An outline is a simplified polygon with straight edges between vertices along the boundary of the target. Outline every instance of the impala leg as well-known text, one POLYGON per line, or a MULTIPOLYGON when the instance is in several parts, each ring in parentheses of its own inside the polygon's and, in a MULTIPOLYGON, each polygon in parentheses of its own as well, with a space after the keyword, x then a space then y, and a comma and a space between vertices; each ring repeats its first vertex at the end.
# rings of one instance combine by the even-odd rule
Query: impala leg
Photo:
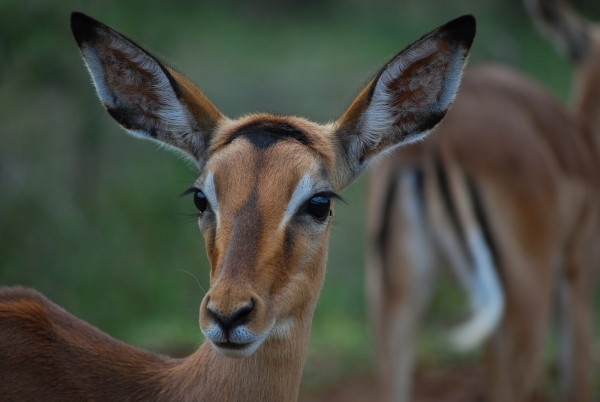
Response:
POLYGON ((590 392, 592 376, 593 357, 592 348, 592 312, 589 294, 581 280, 573 278, 565 279, 561 281, 559 293, 559 317, 558 324, 559 348, 558 352, 559 386, 562 400, 575 401, 589 401, 591 397, 590 392))
POLYGON ((593 319, 592 308, 590 300, 589 283, 585 283, 581 280, 575 280, 570 284, 572 289, 569 293, 571 294, 570 313, 573 325, 573 332, 572 345, 573 353, 571 361, 572 375, 571 387, 569 387, 567 400, 572 401, 587 401, 591 400, 592 369, 593 365, 592 340, 592 325, 593 319))
POLYGON ((551 311, 551 299, 553 291, 553 274, 549 273, 552 269, 552 264, 548 261, 542 264, 515 264, 511 265, 515 271, 505 277, 505 287, 507 296, 506 313, 499 329, 490 340, 487 348, 488 370, 488 400, 495 402, 524 401, 531 395, 540 371, 544 339, 551 311), (525 274, 533 276, 529 278, 524 278, 525 274))
POLYGON ((595 271, 600 264, 600 253, 597 246, 600 235, 595 228, 599 225, 593 223, 597 217, 591 216, 584 220, 588 227, 579 232, 580 237, 572 240, 566 252, 565 269, 559 285, 558 304, 558 347, 559 383, 562 399, 570 401, 591 401, 591 389, 593 370, 593 341, 592 337, 593 329, 593 314, 591 301, 595 279, 595 271))
POLYGON ((430 301, 433 280, 431 268, 423 269, 412 267, 406 267, 404 274, 406 275, 406 283, 412 288, 399 297, 392 295, 383 295, 387 300, 383 303, 382 316, 386 318, 378 325, 382 330, 379 335, 380 345, 379 351, 384 385, 384 392, 391 401, 399 402, 410 401, 412 389, 413 374, 419 335, 424 314, 430 301))
POLYGON ((379 321, 375 324, 378 329, 377 337, 378 357, 381 379, 383 400, 399 402, 410 401, 412 386, 414 364, 416 356, 418 336, 423 315, 430 298, 423 295, 432 293, 428 290, 421 289, 425 291, 419 296, 414 291, 404 295, 400 298, 396 298, 387 292, 380 293, 381 310, 379 316, 379 321))
POLYGON ((388 191, 388 206, 384 226, 379 229, 385 231, 385 236, 379 236, 380 243, 371 249, 369 268, 369 280, 371 309, 377 331, 378 357, 382 383, 384 400, 403 402, 410 400, 414 364, 417 348, 417 339, 424 314, 431 298, 434 275, 434 266, 430 243, 423 220, 418 173, 413 170, 400 172, 388 191))
POLYGON ((558 388, 563 400, 573 385, 573 376, 572 361, 574 349, 574 322, 572 314, 571 316, 573 291, 572 286, 566 276, 562 276, 559 281, 557 292, 557 348, 558 388))

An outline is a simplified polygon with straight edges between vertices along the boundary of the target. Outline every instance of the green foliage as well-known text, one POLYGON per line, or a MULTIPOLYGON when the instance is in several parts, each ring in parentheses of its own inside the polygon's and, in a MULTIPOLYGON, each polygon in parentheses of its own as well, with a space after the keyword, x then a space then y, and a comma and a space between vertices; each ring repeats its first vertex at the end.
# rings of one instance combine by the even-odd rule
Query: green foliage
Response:
MULTIPOLYGON (((285 1, 267 0, 208 2, 142 0, 97 2, 70 0, 57 1, 5 0, 0 3, 0 249, 0 284, 33 286, 75 314, 119 338, 141 346, 165 350, 189 350, 202 341, 197 322, 199 304, 208 286, 208 266, 201 237, 193 219, 184 215, 194 212, 191 200, 176 198, 195 178, 194 168, 152 143, 138 141, 125 135, 100 107, 68 27, 69 13, 73 10, 84 11, 155 50, 194 80, 223 113, 230 116, 259 111, 302 115, 321 122, 336 119, 377 69, 408 43, 453 17, 469 12, 478 16, 479 30, 471 60, 494 60, 510 64, 537 78, 563 99, 568 94, 570 67, 536 34, 519 3, 496 0, 442 2, 435 0, 379 1, 285 1)), ((325 381, 333 380, 350 370, 363 370, 372 364, 364 295, 364 183, 360 182, 345 191, 351 205, 338 204, 332 236, 328 275, 315 318, 307 371, 307 383, 318 384, 319 366, 326 367, 325 381)), ((427 332, 424 353, 428 357, 440 350, 440 337, 429 335, 437 331, 427 332)), ((435 306, 431 318, 433 329, 448 311, 435 306)), ((460 297, 448 296, 455 315, 464 308, 460 297)))

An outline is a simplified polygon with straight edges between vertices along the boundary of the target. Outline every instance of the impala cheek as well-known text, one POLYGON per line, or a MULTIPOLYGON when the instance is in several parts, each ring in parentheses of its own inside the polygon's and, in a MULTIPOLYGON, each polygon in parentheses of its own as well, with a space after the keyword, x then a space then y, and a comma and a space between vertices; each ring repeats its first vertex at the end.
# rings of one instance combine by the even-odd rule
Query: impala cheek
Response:
POLYGON ((289 317, 285 317, 287 318, 280 319, 273 327, 268 336, 273 339, 283 340, 289 338, 295 324, 293 319, 289 317))

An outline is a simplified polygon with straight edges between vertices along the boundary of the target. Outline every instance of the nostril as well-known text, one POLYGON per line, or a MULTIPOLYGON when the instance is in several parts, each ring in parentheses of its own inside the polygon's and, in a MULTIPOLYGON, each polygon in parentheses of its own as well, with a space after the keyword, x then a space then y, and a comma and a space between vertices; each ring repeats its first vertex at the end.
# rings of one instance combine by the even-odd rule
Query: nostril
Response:
POLYGON ((253 303, 251 300, 250 303, 240 308, 230 316, 230 321, 229 325, 233 328, 242 325, 246 323, 249 315, 253 308, 253 303))
POLYGON ((248 304, 238 309, 228 316, 224 316, 220 314, 209 306, 207 306, 207 309, 223 330, 227 331, 246 323, 248 319, 248 317, 254 306, 252 299, 248 304))
POLYGON ((223 317, 209 306, 207 306, 207 310, 210 314, 215 320, 219 325, 223 326, 223 323, 226 321, 224 317, 223 317))

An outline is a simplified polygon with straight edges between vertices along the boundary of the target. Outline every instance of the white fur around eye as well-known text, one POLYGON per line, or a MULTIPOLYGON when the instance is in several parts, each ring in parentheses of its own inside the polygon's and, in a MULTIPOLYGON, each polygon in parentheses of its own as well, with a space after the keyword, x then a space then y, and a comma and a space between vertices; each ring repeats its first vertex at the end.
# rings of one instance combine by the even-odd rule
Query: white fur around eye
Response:
POLYGON ((307 200, 312 194, 313 188, 309 174, 305 174, 300 180, 296 187, 288 204, 286 208, 284 216, 279 227, 280 230, 284 228, 286 224, 301 204, 307 200))
POLYGON ((217 226, 218 228, 220 220, 219 217, 219 206, 217 198, 216 191, 214 183, 214 176, 212 171, 207 176, 204 183, 202 187, 203 192, 205 195, 216 217, 217 226))

